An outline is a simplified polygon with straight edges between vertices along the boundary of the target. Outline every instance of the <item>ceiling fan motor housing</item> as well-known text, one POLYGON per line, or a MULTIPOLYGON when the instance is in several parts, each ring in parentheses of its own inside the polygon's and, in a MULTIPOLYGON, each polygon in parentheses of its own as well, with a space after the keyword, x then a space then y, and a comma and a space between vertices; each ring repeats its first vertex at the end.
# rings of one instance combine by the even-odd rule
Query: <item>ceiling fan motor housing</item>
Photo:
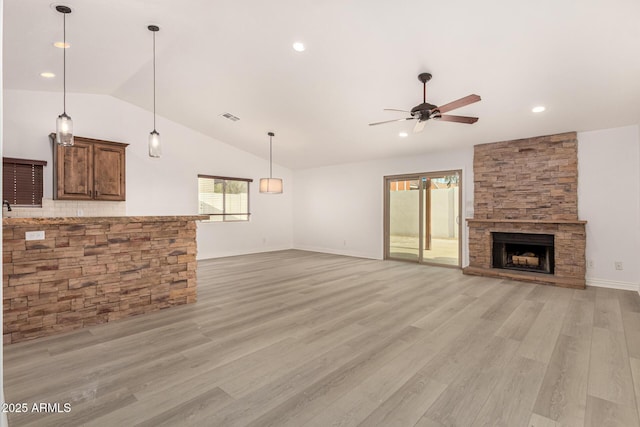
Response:
POLYGON ((437 106, 426 102, 416 106, 412 108, 411 113, 412 117, 417 117, 421 121, 427 120, 430 118, 440 118, 440 113, 437 106))

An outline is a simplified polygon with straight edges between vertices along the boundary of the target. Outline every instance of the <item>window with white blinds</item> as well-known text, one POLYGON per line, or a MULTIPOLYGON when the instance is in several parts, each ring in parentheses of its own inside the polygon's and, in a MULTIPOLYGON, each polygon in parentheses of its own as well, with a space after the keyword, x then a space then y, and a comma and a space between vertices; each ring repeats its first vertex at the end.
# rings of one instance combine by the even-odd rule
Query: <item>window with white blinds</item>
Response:
POLYGON ((32 160, 3 157, 3 169, 2 194, 3 200, 7 200, 12 206, 35 207, 41 207, 43 195, 43 168, 47 163, 46 161, 32 160))
POLYGON ((237 178, 203 175, 198 175, 199 213, 205 215, 209 215, 211 221, 248 221, 250 216, 249 205, 249 185, 252 179, 237 178))

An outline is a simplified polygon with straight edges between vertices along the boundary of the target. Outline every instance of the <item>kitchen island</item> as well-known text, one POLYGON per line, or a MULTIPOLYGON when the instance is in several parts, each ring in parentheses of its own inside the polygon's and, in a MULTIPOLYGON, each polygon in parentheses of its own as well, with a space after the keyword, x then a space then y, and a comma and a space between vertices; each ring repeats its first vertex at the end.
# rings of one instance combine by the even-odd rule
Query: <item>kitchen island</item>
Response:
POLYGON ((3 218, 3 311, 4 343, 8 344, 51 335, 196 301, 196 221, 208 218, 195 215, 191 216, 82 217, 44 218, 3 218))

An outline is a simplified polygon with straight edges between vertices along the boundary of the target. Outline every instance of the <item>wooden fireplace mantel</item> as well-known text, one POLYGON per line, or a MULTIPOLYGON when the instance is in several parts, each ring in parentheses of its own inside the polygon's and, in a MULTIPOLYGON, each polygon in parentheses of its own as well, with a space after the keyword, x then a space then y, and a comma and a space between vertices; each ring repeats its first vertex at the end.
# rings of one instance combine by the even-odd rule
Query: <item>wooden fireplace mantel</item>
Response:
POLYGON ((580 220, 533 220, 511 219, 484 219, 466 218, 467 223, 504 223, 527 224, 586 224, 588 221, 580 220))

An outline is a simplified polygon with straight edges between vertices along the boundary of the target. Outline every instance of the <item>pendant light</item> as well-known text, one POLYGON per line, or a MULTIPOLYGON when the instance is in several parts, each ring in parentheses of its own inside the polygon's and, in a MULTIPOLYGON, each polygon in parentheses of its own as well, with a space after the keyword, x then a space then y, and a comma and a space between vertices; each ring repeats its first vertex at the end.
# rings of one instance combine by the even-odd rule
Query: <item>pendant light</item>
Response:
POLYGON ((268 132, 270 149, 270 173, 269 178, 260 178, 260 188, 259 190, 261 193, 278 194, 283 192, 283 182, 281 178, 272 178, 272 138, 276 135, 272 132, 268 132))
POLYGON ((159 30, 159 27, 155 25, 149 25, 147 29, 153 33, 153 131, 149 135, 149 157, 159 158, 161 155, 160 134, 156 131, 156 49, 155 40, 156 34, 159 30))
POLYGON ((66 114, 66 52, 67 48, 66 39, 66 15, 72 12, 68 6, 58 5, 54 8, 60 13, 63 14, 63 48, 62 46, 63 54, 63 113, 58 116, 56 123, 56 143, 63 146, 71 146, 74 144, 73 133, 73 123, 71 117, 66 114))

